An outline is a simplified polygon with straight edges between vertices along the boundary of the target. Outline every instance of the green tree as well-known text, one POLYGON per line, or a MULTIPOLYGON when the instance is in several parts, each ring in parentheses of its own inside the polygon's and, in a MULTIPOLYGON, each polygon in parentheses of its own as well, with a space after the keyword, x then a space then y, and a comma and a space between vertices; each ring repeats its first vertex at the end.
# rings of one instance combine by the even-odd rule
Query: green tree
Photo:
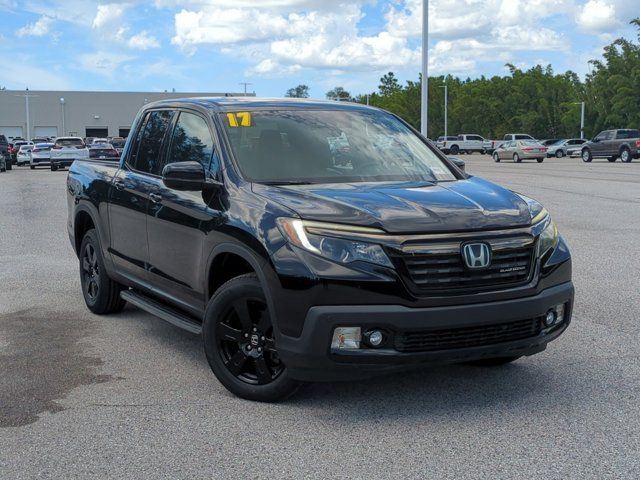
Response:
POLYGON ((389 72, 380 78, 380 84, 378 88, 380 95, 392 95, 392 94, 402 90, 402 86, 400 84, 398 80, 393 72, 389 72))
POLYGON ((326 98, 330 100, 339 101, 351 101, 352 97, 350 93, 340 86, 338 86, 331 90, 326 93, 326 98))
POLYGON ((285 97, 294 98, 309 98, 310 94, 310 89, 306 84, 301 84, 297 86, 289 89, 285 92, 285 97))

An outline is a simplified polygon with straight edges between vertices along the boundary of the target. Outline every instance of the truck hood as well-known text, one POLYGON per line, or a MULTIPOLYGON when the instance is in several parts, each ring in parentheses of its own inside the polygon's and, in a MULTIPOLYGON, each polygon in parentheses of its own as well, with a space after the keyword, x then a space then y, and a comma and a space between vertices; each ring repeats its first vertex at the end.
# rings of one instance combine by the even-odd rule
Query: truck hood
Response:
POLYGON ((386 183, 352 183, 288 186, 253 185, 254 192, 295 212, 301 219, 380 228, 390 233, 428 233, 513 228, 531 225, 531 214, 525 201, 511 191, 480 178, 472 177, 468 179, 435 184, 424 182, 386 183))

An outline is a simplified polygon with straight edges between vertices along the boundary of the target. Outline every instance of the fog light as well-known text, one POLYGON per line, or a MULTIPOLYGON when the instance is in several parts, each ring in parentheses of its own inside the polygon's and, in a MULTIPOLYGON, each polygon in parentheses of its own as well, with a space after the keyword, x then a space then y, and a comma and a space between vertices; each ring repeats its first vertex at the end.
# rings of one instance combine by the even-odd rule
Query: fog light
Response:
POLYGON ((549 327, 554 325, 554 324, 556 320, 556 313, 554 309, 550 309, 547 313, 544 320, 545 326, 549 327))
POLYGON ((556 324, 560 323, 564 321, 565 309, 565 304, 560 304, 555 307, 556 317, 556 324))
POLYGON ((338 327, 334 329, 331 345, 332 350, 341 350, 359 349, 361 340, 361 327, 338 327))
POLYGON ((376 347, 380 345, 382 342, 384 337, 383 336, 382 332, 378 330, 373 330, 375 331, 371 331, 368 335, 368 343, 372 346, 376 347))

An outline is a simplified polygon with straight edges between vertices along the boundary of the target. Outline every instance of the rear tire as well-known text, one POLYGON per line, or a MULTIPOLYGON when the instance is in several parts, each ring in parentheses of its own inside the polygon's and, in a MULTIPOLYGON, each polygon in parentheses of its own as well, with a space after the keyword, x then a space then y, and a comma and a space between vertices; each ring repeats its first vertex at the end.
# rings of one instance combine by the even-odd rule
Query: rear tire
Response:
POLYGON ((53 170, 54 172, 58 170, 58 166, 53 164, 52 164, 50 168, 52 172, 53 170))
POLYGON ((631 152, 630 151, 627 147, 623 147, 620 151, 620 155, 619 155, 622 162, 626 163, 630 163, 632 160, 631 152))
POLYGON ((586 148, 582 150, 581 155, 582 161, 586 163, 590 163, 591 162, 593 158, 591 152, 588 148, 586 148))
POLYGON ((244 399, 265 402, 273 402, 282 400, 294 394, 303 383, 290 378, 286 367, 280 359, 276 347, 274 330, 263 289, 256 275, 252 273, 239 276, 228 281, 219 288, 209 302, 205 314, 203 325, 203 337, 204 347, 208 362, 213 372, 220 382, 233 394, 244 399))
POLYGON ((35 166, 34 165, 30 165, 30 169, 33 170, 35 169, 35 166))
POLYGON ((500 159, 498 153, 494 153, 493 156, 493 158, 494 162, 499 163, 500 161, 500 159))
POLYGON ((517 153, 514 153, 513 157, 513 161, 516 163, 520 163, 522 160, 517 153))
POLYGON ((538 163, 542 163, 544 160, 544 158, 538 158, 536 160, 538 163))
POLYGON ((513 362, 522 357, 518 356, 504 356, 506 357, 485 358, 471 361, 466 363, 470 365, 481 367, 492 367, 501 366, 513 362))
POLYGON ((84 236, 81 244, 79 256, 79 266, 82 290, 86 305, 94 314, 106 314, 119 312, 123 309, 126 303, 119 295, 123 287, 109 277, 106 270, 98 237, 95 229, 90 229, 84 236))
POLYGON ((557 150, 555 155, 557 158, 561 158, 564 157, 564 153, 562 149, 558 149, 560 150, 557 150))
POLYGON ((457 145, 453 145, 450 149, 450 153, 453 155, 455 155, 459 153, 460 151, 459 147, 457 145))

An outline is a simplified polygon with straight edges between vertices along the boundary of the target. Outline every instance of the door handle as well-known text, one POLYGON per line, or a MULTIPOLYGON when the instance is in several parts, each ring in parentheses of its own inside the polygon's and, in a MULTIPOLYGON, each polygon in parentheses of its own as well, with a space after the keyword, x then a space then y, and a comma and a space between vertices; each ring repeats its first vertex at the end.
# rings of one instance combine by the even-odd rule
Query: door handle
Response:
POLYGON ((125 185, 124 181, 118 179, 114 181, 114 186, 117 190, 122 191, 125 189, 125 185))
POLYGON ((154 193, 150 193, 149 198, 150 196, 151 201, 156 204, 161 203, 162 199, 162 196, 159 194, 154 193))

